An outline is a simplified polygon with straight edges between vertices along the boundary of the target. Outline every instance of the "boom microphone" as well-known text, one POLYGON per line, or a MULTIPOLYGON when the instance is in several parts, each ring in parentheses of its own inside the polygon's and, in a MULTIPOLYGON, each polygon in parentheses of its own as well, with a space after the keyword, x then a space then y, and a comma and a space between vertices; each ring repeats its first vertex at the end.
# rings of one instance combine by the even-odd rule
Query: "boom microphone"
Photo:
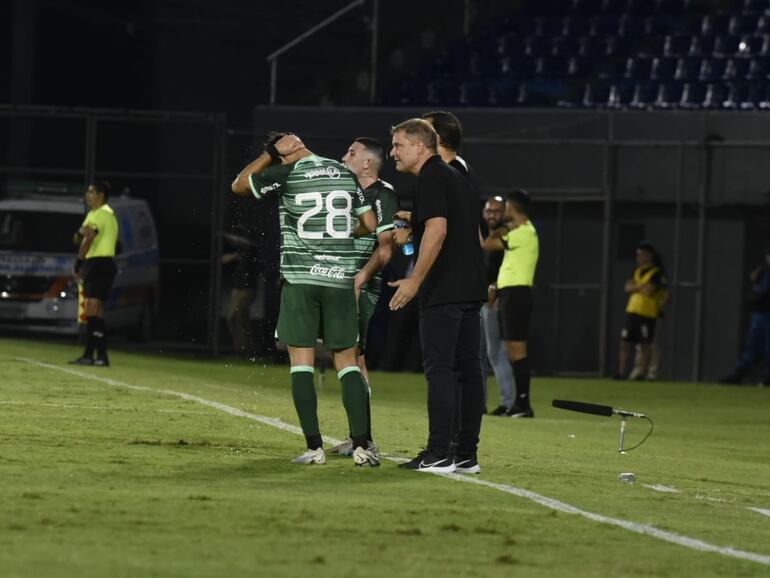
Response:
POLYGON ((581 402, 564 400, 553 400, 552 405, 557 408, 580 412, 609 417, 613 415, 619 415, 623 417, 628 417, 645 418, 645 414, 624 410, 614 409, 610 406, 581 402))
POLYGON ((552 403, 553 407, 574 411, 610 417, 613 413, 612 407, 582 402, 563 400, 558 400, 554 399, 552 403))

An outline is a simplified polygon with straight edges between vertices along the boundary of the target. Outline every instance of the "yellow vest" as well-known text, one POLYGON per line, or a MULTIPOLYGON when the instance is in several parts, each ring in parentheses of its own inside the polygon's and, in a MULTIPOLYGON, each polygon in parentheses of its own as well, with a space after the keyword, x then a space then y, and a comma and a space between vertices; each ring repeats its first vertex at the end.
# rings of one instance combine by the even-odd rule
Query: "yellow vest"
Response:
POLYGON ((537 232, 531 221, 526 221, 502 237, 505 248, 503 260, 498 273, 497 284, 498 289, 513 286, 533 286, 535 271, 539 256, 539 242, 537 232))
MULTIPOLYGON (((657 319, 659 315, 662 305, 665 299, 665 291, 659 289, 649 296, 644 294, 640 291, 635 291, 630 295, 626 309, 626 313, 631 313, 650 318, 657 319)), ((633 275, 633 281, 638 284, 643 285, 650 283, 651 279, 659 272, 659 268, 654 266, 647 268, 642 266, 635 269, 633 275)))
POLYGON ((116 245, 118 238, 118 223, 113 211, 107 204, 103 204, 98 208, 90 211, 83 222, 83 226, 87 226, 96 229, 97 233, 85 257, 87 259, 98 257, 114 257, 116 250, 116 245))

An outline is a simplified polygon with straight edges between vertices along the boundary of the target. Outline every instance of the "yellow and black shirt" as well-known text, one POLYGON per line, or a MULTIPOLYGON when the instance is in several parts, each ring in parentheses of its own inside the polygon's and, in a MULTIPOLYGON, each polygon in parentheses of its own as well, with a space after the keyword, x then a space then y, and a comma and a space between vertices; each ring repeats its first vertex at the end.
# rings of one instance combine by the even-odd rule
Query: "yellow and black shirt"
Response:
POLYGON ((636 268, 633 273, 632 278, 635 283, 642 285, 651 284, 655 287, 652 295, 646 295, 640 291, 635 291, 630 295, 626 309, 626 312, 654 319, 656 319, 660 316, 662 308, 667 298, 666 281, 664 276, 660 268, 654 265, 644 265, 636 268))

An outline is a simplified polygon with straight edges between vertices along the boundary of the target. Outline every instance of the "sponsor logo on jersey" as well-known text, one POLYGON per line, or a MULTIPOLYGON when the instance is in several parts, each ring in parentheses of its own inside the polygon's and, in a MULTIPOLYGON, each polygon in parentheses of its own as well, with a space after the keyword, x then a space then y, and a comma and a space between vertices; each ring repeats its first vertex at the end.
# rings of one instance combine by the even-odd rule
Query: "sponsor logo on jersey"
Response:
POLYGON ((278 189, 281 185, 277 182, 273 183, 273 184, 261 187, 260 190, 260 195, 264 195, 269 192, 278 189))
POLYGON ((335 262, 340 261, 341 257, 337 255, 331 255, 322 254, 318 255, 314 255, 313 258, 317 261, 333 261, 335 262))
POLYGON ((333 179, 338 179, 341 175, 340 171, 337 167, 331 166, 326 167, 322 167, 317 169, 311 169, 304 172, 303 175, 305 179, 311 179, 321 177, 327 177, 333 179))
POLYGON ((378 224, 383 222, 383 217, 382 202, 379 198, 375 200, 375 206, 378 224))
POLYGON ((345 272, 342 267, 336 266, 328 267, 317 263, 311 267, 309 273, 314 276, 326 277, 332 279, 345 280, 345 272))

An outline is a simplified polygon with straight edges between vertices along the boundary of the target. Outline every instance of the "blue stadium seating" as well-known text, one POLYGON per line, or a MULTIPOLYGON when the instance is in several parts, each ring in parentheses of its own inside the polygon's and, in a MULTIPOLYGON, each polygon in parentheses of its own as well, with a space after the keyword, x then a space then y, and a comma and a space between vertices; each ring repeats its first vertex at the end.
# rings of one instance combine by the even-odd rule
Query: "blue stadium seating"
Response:
POLYGON ((719 9, 709 8, 710 3, 693 0, 528 0, 517 13, 496 23, 487 34, 461 41, 405 81, 388 97, 391 103, 405 105, 502 107, 533 106, 681 109, 720 109, 737 110, 770 109, 770 0, 723 0, 715 3, 719 9))

